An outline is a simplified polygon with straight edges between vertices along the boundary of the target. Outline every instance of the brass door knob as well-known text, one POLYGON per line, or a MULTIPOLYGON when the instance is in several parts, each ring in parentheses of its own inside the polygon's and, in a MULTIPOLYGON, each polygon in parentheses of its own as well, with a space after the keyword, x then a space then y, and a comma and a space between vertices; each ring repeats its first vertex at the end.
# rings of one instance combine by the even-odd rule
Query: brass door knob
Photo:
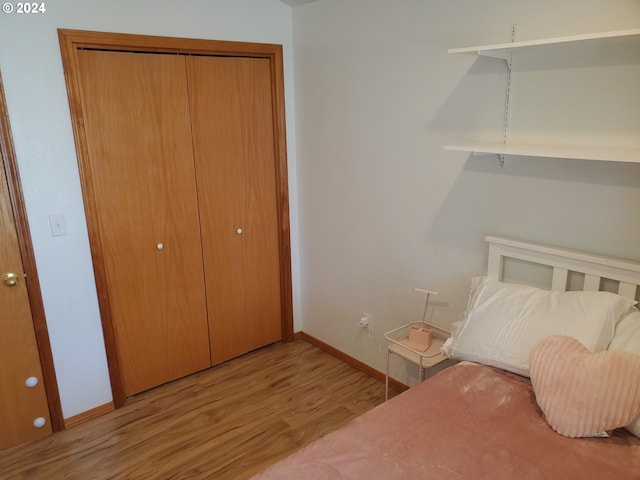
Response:
POLYGON ((6 286, 11 287, 16 286, 18 282, 19 278, 17 274, 11 273, 6 273, 3 277, 3 281, 6 286))

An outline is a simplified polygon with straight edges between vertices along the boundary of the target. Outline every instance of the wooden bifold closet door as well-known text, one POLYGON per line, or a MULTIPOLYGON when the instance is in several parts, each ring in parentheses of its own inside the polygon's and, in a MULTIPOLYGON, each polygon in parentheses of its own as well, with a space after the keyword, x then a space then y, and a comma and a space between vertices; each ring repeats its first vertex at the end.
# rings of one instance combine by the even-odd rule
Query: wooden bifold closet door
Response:
POLYGON ((87 146, 110 307, 123 386, 127 396, 210 366, 201 241, 184 56, 158 55, 84 50, 78 53, 87 146))
POLYGON ((233 358, 254 349, 283 339, 277 194, 271 66, 267 58, 220 56, 196 56, 87 49, 77 51, 77 75, 82 107, 87 156, 84 193, 97 221, 100 261, 103 268, 109 310, 123 391, 125 397, 233 358))
POLYGON ((207 294, 212 362, 216 364, 267 344, 278 341, 281 337, 281 318, 275 170, 270 66, 268 59, 224 57, 189 57, 187 61, 200 212, 207 294))

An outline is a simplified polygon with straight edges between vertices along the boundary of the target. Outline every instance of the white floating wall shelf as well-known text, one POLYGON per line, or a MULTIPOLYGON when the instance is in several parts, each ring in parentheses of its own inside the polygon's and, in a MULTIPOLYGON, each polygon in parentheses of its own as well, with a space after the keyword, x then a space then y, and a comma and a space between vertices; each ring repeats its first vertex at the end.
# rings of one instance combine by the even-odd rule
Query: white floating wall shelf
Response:
MULTIPOLYGON (((514 144, 506 142, 506 133, 508 118, 505 117, 505 141, 501 143, 476 142, 444 146, 445 150, 471 152, 477 155, 494 154, 499 155, 503 165, 505 155, 577 159, 620 162, 640 163, 640 147, 622 148, 614 146, 610 147, 555 146, 544 145, 514 144)), ((511 57, 516 51, 536 51, 554 47, 577 46, 604 46, 614 48, 623 47, 627 48, 637 46, 640 50, 640 28, 624 30, 550 38, 535 40, 476 46, 448 49, 449 54, 473 54, 501 59, 506 61, 510 71, 511 57)), ((509 86, 508 84, 507 99, 507 115, 509 110, 509 86)))
POLYGON ((519 144, 485 143, 479 142, 477 143, 472 143, 453 145, 445 145, 444 150, 455 151, 470 152, 476 155, 496 154, 501 156, 506 155, 575 159, 636 163, 640 163, 640 148, 614 148, 592 147, 554 146, 523 144, 519 144))
POLYGON ((588 34, 559 37, 527 41, 522 41, 498 44, 449 49, 448 53, 453 54, 468 53, 504 59, 508 59, 510 53, 518 49, 528 49, 530 50, 556 46, 585 44, 595 41, 600 44, 605 44, 613 46, 627 44, 634 42, 640 44, 640 29, 625 30, 588 34))

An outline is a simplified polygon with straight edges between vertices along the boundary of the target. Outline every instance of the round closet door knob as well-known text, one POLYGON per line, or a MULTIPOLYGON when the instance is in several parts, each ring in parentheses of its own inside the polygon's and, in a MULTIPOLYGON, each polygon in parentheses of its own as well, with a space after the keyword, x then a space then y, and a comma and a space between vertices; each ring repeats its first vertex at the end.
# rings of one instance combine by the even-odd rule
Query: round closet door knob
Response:
POLYGON ((39 381, 37 377, 35 377, 31 376, 33 377, 28 377, 25 382, 25 385, 29 388, 33 388, 38 385, 39 381))
POLYGON ((243 233, 243 229, 242 228, 238 228, 236 231, 239 235, 243 233))
POLYGON ((33 424, 36 428, 42 428, 46 423, 46 419, 42 417, 38 417, 34 419, 33 424))
POLYGON ((163 243, 158 243, 156 246, 156 247, 158 250, 162 250, 164 247, 163 243))

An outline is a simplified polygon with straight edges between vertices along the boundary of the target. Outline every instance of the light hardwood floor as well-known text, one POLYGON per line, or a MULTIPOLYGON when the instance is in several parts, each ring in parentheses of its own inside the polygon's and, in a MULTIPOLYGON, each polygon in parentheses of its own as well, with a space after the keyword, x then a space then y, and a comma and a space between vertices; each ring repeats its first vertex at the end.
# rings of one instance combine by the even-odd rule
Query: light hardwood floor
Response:
POLYGON ((382 402, 384 398, 383 384, 304 341, 300 340, 291 343, 272 345, 221 365, 130 398, 123 408, 37 442, 0 453, 0 479, 66 479, 89 480, 112 479, 194 479, 239 480, 248 478, 272 463, 340 426, 382 402))

